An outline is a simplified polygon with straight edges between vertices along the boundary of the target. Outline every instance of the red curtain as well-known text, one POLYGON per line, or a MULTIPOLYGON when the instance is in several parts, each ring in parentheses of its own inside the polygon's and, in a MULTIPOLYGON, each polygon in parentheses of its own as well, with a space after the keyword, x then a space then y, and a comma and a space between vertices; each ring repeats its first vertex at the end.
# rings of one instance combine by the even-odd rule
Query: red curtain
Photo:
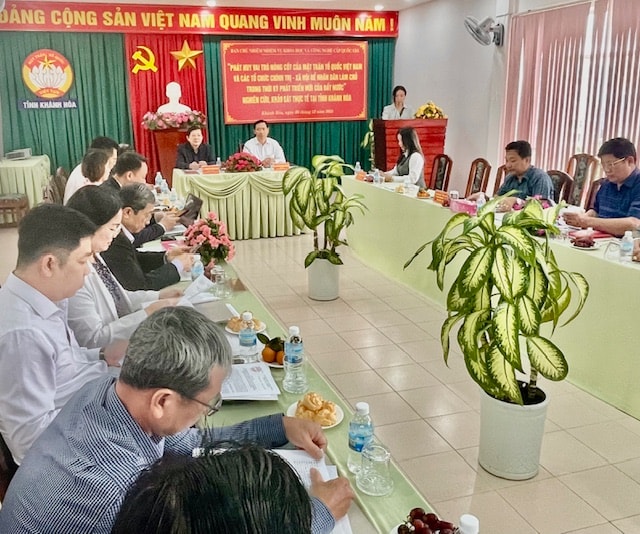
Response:
POLYGON ((158 35, 145 35, 125 34, 125 51, 128 63, 130 104, 132 118, 135 150, 149 159, 149 169, 148 180, 152 182, 154 174, 160 169, 157 146, 152 132, 143 128, 141 123, 143 115, 148 111, 156 111, 158 107, 168 101, 165 94, 167 82, 175 81, 181 85, 182 93, 181 103, 206 114, 205 71, 204 53, 192 58, 195 68, 187 62, 179 71, 179 61, 170 53, 182 50, 185 40, 190 50, 203 51, 202 35, 187 36, 166 34, 158 35), (155 69, 140 69, 134 74, 135 65, 149 66, 149 50, 153 53, 155 69))

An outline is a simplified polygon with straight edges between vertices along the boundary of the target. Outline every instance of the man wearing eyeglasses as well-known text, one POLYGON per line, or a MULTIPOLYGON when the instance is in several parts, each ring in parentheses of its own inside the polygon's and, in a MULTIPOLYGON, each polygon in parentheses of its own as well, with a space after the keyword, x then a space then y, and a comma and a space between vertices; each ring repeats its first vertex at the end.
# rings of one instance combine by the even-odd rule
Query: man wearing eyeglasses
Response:
MULTIPOLYGON (((221 386, 231 367, 231 348, 220 328, 200 313, 190 308, 177 307, 160 310, 147 318, 132 335, 119 377, 94 380, 78 391, 29 451, 14 478, 0 510, 0 532, 23 533, 109 533, 127 490, 141 472, 165 455, 190 455, 195 447, 218 441, 254 442, 269 449, 289 442, 320 459, 327 442, 320 426, 314 423, 277 414, 258 418, 231 426, 201 430, 192 427, 204 415, 214 415, 221 406, 221 386)), ((325 482, 318 479, 315 472, 311 491, 313 534, 329 532, 333 529, 335 520, 345 515, 353 497, 353 492, 347 479, 340 478, 325 482)))
POLYGON ((605 142, 600 148, 598 153, 606 178, 602 184, 596 196, 594 206, 585 213, 566 213, 562 216, 569 225, 585 228, 591 227, 597 230, 619 236, 628 230, 633 230, 640 226, 640 172, 636 163, 636 147, 626 138, 614 138, 605 142))

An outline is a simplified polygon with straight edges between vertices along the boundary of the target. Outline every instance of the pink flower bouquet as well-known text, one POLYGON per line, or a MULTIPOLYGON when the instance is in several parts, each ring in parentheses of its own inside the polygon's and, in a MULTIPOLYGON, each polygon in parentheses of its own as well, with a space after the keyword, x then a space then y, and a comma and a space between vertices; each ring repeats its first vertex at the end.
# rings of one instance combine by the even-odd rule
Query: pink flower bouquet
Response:
POLYGON ((249 153, 245 152, 238 152, 229 157, 229 158, 224 165, 226 172, 254 172, 261 169, 261 162, 256 157, 249 153))
POLYGON ((219 220, 216 213, 210 212, 205 218, 199 219, 189 226, 185 232, 185 244, 190 247, 197 247, 195 252, 201 255, 204 266, 209 266, 214 264, 218 261, 230 261, 235 255, 235 249, 233 244, 228 235, 226 224, 219 220))
POLYGON ((186 131, 189 127, 196 126, 204 127, 206 123, 206 117, 201 111, 193 111, 176 113, 170 112, 165 113, 148 111, 143 117, 142 125, 145 129, 152 130, 160 130, 172 128, 178 128, 186 131))

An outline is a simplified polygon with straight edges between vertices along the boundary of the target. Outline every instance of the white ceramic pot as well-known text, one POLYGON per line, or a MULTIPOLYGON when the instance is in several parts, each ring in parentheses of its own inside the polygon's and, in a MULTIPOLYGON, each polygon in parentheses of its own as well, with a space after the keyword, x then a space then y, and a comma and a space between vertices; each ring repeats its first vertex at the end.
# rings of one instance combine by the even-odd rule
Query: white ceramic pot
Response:
POLYGON ((541 447, 548 403, 548 396, 542 403, 522 406, 497 400, 483 392, 481 403, 481 425, 480 432, 479 463, 485 470, 499 477, 514 480, 524 480, 534 477, 538 472, 541 447))
POLYGON ((338 299, 339 293, 339 265, 335 265, 324 259, 315 259, 307 269, 308 273, 308 287, 309 297, 314 300, 325 301, 338 299))

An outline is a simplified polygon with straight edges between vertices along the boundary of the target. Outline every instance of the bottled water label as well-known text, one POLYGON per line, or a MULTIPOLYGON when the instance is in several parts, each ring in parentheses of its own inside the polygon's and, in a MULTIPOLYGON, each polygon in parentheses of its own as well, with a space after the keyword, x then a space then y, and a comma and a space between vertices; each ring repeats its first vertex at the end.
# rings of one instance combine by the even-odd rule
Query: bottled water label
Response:
POLYGON ((239 333, 239 342, 240 346, 247 347, 252 347, 257 344, 255 331, 251 328, 242 329, 239 333))
POLYGON ((197 279, 200 275, 204 274, 204 266, 201 261, 195 261, 193 265, 191 271, 191 276, 192 280, 193 280, 197 279))
POLYGON ((285 342, 285 359, 288 363, 293 364, 297 364, 302 363, 303 359, 303 347, 301 343, 297 343, 285 342))

